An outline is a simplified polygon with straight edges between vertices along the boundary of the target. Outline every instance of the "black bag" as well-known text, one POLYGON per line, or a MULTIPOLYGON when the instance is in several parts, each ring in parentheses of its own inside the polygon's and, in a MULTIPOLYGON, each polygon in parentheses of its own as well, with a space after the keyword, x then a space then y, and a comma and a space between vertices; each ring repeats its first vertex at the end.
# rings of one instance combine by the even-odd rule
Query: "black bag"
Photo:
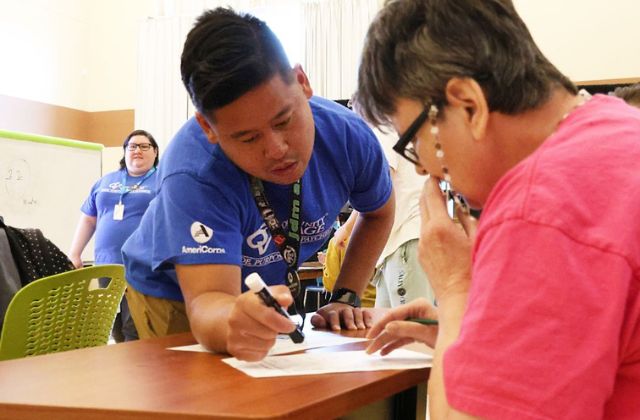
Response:
POLYGON ((10 227, 5 224, 0 215, 0 227, 5 230, 13 258, 18 269, 22 286, 23 286, 37 279, 68 271, 73 270, 74 266, 67 256, 58 247, 45 237, 39 229, 10 227))

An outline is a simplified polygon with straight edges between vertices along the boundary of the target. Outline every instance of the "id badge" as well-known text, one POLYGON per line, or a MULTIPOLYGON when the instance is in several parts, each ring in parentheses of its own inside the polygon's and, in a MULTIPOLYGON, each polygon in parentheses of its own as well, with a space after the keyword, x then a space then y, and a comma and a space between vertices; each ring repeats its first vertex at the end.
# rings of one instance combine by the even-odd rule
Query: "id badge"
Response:
POLYGON ((118 221, 123 220, 124 212, 124 204, 120 203, 116 203, 114 208, 113 219, 114 220, 118 221))

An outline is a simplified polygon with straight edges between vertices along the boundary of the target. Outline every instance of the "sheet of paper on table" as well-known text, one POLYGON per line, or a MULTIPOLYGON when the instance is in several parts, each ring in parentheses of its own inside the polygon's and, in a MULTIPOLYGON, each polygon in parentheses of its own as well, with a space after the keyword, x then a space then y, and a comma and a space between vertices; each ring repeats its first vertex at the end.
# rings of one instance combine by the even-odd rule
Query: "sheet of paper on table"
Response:
POLYGON ((357 351, 302 353, 289 355, 269 356, 258 362, 246 362, 233 358, 222 359, 224 362, 250 376, 258 378, 267 377, 307 375, 346 372, 404 369, 416 369, 430 367, 432 363, 432 355, 400 348, 385 356, 381 356, 377 353, 370 355, 366 354, 364 350, 357 351))
MULTIPOLYGON (((289 353, 314 348, 338 345, 367 340, 364 338, 358 338, 346 337, 327 331, 309 329, 305 329, 305 339, 303 343, 296 344, 286 335, 279 336, 273 348, 269 351, 268 355, 275 355, 289 353)), ((205 352, 209 352, 199 344, 186 346, 168 348, 170 350, 193 351, 205 352)))

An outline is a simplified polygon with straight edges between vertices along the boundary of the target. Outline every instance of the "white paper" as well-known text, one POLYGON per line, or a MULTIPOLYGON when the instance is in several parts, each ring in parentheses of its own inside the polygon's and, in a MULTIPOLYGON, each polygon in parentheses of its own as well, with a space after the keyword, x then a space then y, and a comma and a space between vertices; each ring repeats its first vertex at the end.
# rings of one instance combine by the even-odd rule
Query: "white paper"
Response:
MULTIPOLYGON (((279 335, 274 346, 268 353, 268 355, 275 355, 289 353, 314 348, 332 346, 368 340, 364 338, 357 338, 341 336, 334 332, 318 330, 305 329, 305 341, 296 345, 287 335, 279 335)), ((202 352, 209 352, 202 346, 197 344, 193 345, 169 348, 169 350, 191 351, 202 352)))
POLYGON ((383 357, 377 353, 369 355, 364 351, 322 352, 274 356, 268 356, 260 362, 246 362, 233 358, 222 359, 224 362, 250 376, 258 378, 265 377, 290 376, 347 372, 404 369, 416 369, 430 367, 432 363, 432 355, 403 349, 398 349, 383 357))

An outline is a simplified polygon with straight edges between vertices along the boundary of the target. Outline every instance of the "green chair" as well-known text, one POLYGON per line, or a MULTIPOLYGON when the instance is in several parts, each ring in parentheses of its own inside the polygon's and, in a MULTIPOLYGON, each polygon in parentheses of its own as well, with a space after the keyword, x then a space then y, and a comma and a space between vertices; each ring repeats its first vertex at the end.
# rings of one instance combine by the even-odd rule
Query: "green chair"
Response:
POLYGON ((125 290, 124 266, 120 265, 100 265, 66 272, 36 280, 22 288, 15 294, 6 311, 0 343, 0 360, 6 360, 107 344, 120 302, 125 290), (107 287, 100 287, 99 279, 110 278, 107 287))

